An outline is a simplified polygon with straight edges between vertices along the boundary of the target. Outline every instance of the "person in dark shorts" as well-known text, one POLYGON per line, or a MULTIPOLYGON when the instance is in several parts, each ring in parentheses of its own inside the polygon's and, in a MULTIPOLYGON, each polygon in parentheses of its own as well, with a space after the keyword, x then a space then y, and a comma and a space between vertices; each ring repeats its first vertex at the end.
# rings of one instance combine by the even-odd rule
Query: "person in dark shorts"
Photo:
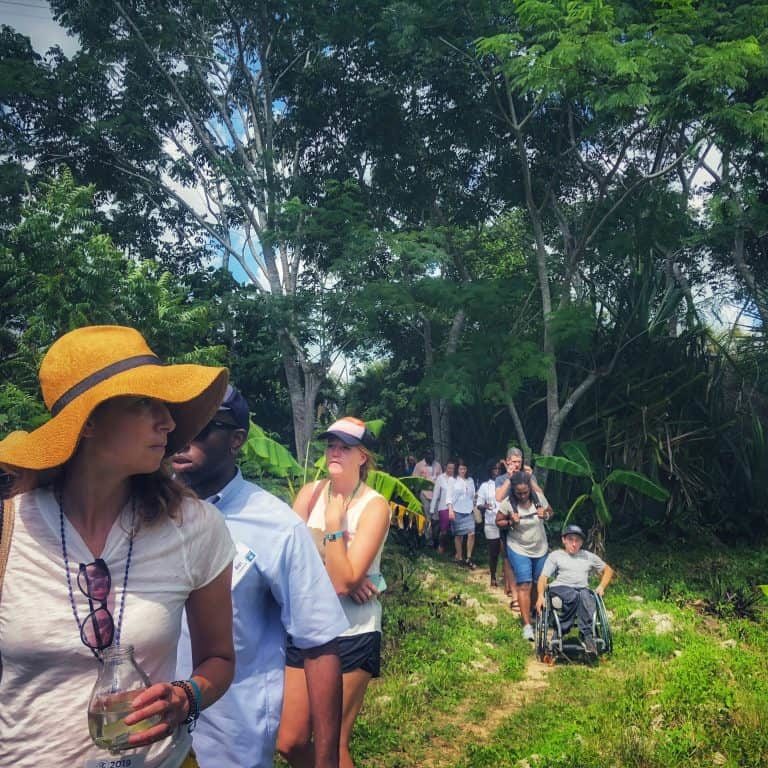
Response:
MULTIPOLYGON (((307 484, 301 489, 294 503, 294 511, 305 521, 317 545, 350 626, 337 640, 342 669, 342 716, 339 755, 340 768, 354 768, 349 748, 352 729, 362 704, 369 681, 380 674, 381 606, 377 597, 386 586, 380 572, 381 555, 389 529, 390 512, 385 498, 364 483, 368 473, 373 466, 372 447, 375 440, 363 421, 351 417, 345 417, 338 420, 318 437, 327 440, 326 457, 329 478, 307 484)), ((309 709, 312 691, 308 689, 304 671, 289 644, 285 680, 285 694, 277 748, 293 768, 312 768, 312 731, 315 724, 309 709)))

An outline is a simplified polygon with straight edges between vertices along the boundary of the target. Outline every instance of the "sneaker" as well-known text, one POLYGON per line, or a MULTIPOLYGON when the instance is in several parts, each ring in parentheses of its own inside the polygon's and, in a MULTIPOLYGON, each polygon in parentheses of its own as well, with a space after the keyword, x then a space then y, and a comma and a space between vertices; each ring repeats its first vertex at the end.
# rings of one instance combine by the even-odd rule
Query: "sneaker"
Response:
POLYGON ((533 626, 531 624, 527 624, 523 627, 522 634, 523 638, 529 641, 533 642, 535 638, 533 626))
POLYGON ((465 562, 466 566, 471 570, 475 570, 477 566, 476 565, 471 559, 467 559, 465 562))

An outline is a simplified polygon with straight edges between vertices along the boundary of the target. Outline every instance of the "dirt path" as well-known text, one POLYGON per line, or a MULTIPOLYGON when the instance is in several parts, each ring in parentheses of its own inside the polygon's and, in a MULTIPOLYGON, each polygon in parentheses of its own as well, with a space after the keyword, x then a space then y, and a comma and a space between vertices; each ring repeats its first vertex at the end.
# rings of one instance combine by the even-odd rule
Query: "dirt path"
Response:
MULTIPOLYGON (((465 754, 467 746, 473 743, 483 743, 509 718, 534 700, 540 692, 548 686, 547 677, 554 667, 537 661, 531 647, 531 655, 526 664, 523 679, 511 685, 502 686, 495 704, 481 723, 472 723, 467 715, 472 705, 471 700, 466 699, 447 717, 441 721, 441 725, 456 726, 451 728, 452 735, 450 739, 435 737, 430 744, 429 755, 424 757, 419 764, 421 768, 444 768, 455 764, 462 754, 465 754)), ((509 607, 510 599, 501 588, 493 588, 489 586, 489 577, 486 570, 467 571, 467 580, 475 584, 485 586, 488 595, 511 612, 509 607)))

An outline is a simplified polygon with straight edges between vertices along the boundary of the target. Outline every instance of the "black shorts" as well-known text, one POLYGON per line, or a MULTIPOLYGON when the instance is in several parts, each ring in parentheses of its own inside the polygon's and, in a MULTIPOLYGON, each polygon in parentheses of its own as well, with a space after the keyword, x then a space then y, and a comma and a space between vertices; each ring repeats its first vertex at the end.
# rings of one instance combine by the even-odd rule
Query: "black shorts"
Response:
MULTIPOLYGON (((359 635, 338 637, 337 641, 342 670, 343 674, 357 669, 361 669, 370 673, 373 678, 378 678, 380 674, 381 662, 381 632, 370 632, 359 635)), ((304 668, 304 653, 294 645, 289 635, 286 650, 286 666, 294 668, 304 668)))

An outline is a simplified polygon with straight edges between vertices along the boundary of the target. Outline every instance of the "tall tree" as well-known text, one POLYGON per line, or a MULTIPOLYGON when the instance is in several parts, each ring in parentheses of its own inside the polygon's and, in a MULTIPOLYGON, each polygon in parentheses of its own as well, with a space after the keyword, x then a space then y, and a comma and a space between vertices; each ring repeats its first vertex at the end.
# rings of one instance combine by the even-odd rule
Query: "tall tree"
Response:
MULTIPOLYGON (((597 351, 581 378, 564 377, 556 352, 556 325, 586 298, 596 265, 606 256, 597 242, 615 223, 617 213, 649 188, 666 185, 677 169, 701 167, 709 147, 702 129, 702 113, 712 106, 712 99, 700 106, 690 100, 696 87, 711 94, 739 87, 740 72, 755 65, 754 38, 738 34, 724 41, 708 34, 718 15, 714 4, 709 4, 703 17, 685 0, 651 5, 593 0, 571 4, 560 0, 514 0, 506 30, 479 43, 479 62, 497 93, 497 112, 514 147, 522 174, 525 206, 530 221, 543 320, 541 346, 548 367, 546 394, 547 427, 539 450, 544 456, 553 453, 564 423, 576 404, 597 381, 612 371, 624 344, 620 340, 609 350, 597 351)), ((510 408, 514 415, 518 405, 511 399, 510 408)), ((625 321, 615 317, 619 330, 625 321)))
POLYGON ((314 426, 316 397, 338 351, 328 347, 318 329, 322 322, 322 303, 333 282, 317 280, 318 273, 307 269, 317 256, 307 251, 303 238, 308 209, 323 192, 326 169, 317 167, 317 147, 323 140, 324 125, 294 119, 303 98, 343 81, 344 63, 328 36, 340 21, 333 10, 291 0, 255 3, 185 2, 173 4, 124 0, 83 3, 58 0, 52 4, 58 20, 82 39, 81 63, 87 61, 110 90, 96 127, 102 151, 98 161, 131 186, 132 194, 163 223, 204 236, 220 259, 259 291, 274 297, 281 323, 276 330, 292 409, 296 451, 303 456, 314 426))

